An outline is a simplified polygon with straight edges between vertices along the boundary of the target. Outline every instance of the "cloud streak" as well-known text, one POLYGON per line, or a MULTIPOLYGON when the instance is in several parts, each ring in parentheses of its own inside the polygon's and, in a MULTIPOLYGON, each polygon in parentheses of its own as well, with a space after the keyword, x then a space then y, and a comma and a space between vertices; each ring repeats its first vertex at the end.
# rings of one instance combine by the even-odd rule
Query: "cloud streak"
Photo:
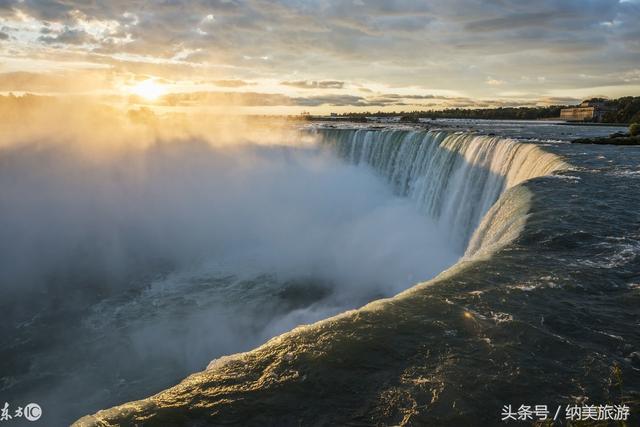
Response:
POLYGON ((286 86, 290 86, 303 89, 342 89, 345 83, 341 81, 334 81, 330 80, 326 81, 310 81, 304 80, 302 81, 284 81, 280 83, 286 86))

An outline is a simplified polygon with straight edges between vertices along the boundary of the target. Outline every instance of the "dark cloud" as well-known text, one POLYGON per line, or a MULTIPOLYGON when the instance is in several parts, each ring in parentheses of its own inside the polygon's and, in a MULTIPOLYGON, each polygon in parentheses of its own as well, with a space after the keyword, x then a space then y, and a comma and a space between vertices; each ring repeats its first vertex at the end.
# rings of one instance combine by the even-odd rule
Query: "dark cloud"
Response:
POLYGON ((508 15, 496 18, 470 22, 465 26, 467 30, 474 31, 495 31, 534 26, 542 26, 542 27, 550 25, 553 19, 557 18, 557 14, 552 12, 543 12, 541 13, 529 13, 508 15))
POLYGON ((318 96, 294 98, 295 105, 304 106, 308 107, 325 105, 334 106, 366 106, 371 105, 362 97, 350 95, 328 95, 324 96, 318 96))
POLYGON ((17 2, 13 0, 0 0, 0 13, 6 13, 13 10, 13 8, 17 2))
POLYGON ((93 42, 95 38, 83 30, 65 28, 62 32, 56 33, 49 30, 44 31, 45 35, 40 36, 38 40, 47 44, 57 44, 80 45, 93 42))
POLYGON ((538 104, 545 105, 575 105, 581 103, 582 99, 571 97, 545 97, 539 100, 538 99, 538 104))
POLYGON ((0 40, 7 40, 9 39, 9 35, 7 33, 0 31, 0 40))

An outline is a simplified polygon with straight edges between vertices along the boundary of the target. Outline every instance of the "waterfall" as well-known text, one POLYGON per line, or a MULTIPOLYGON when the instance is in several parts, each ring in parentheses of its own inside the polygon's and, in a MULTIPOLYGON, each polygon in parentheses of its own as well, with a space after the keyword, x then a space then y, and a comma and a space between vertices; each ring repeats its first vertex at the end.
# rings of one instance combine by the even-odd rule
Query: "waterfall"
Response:
POLYGON ((451 235, 453 243, 464 250, 482 219, 504 191, 528 179, 549 174, 568 165, 555 154, 546 152, 534 144, 520 142, 500 137, 457 132, 400 130, 396 129, 375 130, 369 129, 318 129, 317 133, 322 143, 333 148, 338 156, 353 164, 366 164, 383 176, 391 185, 395 193, 413 199, 421 211, 439 222, 451 235))

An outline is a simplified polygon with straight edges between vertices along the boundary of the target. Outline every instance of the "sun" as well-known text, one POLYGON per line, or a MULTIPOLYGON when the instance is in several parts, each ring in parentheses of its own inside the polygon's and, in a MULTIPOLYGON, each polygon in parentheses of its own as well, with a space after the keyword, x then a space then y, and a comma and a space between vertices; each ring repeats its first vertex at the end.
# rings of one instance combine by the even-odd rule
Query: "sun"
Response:
POLYGON ((155 82, 154 79, 148 79, 131 87, 129 90, 131 93, 141 97, 149 101, 153 101, 157 99, 166 93, 165 88, 161 85, 155 82))

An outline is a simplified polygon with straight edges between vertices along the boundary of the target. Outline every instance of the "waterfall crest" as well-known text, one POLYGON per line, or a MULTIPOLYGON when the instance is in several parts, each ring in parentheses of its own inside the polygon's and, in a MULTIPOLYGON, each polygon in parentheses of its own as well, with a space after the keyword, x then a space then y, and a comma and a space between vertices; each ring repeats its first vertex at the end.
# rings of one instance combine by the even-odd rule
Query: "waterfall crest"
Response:
POLYGON ((396 194, 413 199, 422 212, 436 220, 451 233, 452 241, 463 251, 482 219, 504 191, 528 179, 549 174, 569 166, 559 157, 544 151, 534 144, 524 143, 500 137, 457 132, 433 131, 350 129, 317 129, 321 143, 332 147, 340 157, 353 164, 366 164, 383 176, 392 186, 396 194))

